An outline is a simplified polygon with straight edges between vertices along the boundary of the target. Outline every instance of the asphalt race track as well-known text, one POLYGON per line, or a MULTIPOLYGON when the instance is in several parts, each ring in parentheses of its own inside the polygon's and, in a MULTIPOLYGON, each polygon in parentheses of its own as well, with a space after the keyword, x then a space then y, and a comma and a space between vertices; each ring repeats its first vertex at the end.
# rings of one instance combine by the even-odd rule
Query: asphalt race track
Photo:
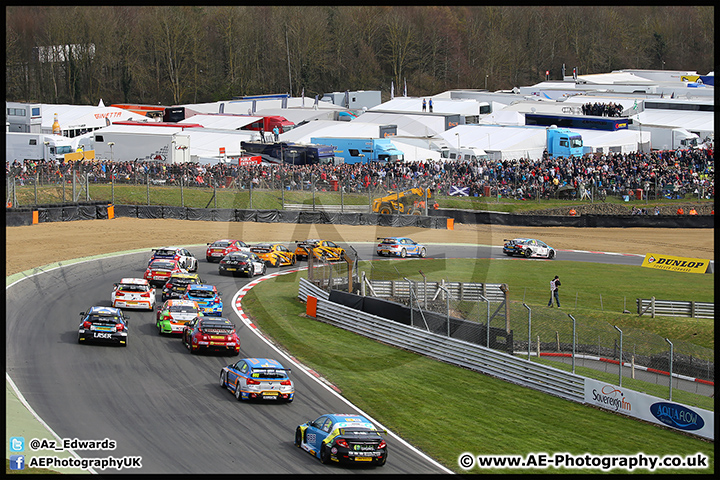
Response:
MULTIPOLYGON (((84 440, 112 439, 118 443, 114 451, 77 451, 82 458, 142 456, 142 468, 122 473, 277 473, 282 474, 305 473, 448 473, 445 469, 393 435, 387 437, 389 452, 387 464, 382 468, 327 466, 293 445, 295 427, 324 413, 350 413, 358 410, 301 369, 285 360, 237 317, 230 306, 235 293, 248 282, 248 278, 219 276, 216 265, 204 261, 204 247, 189 248, 199 259, 199 273, 206 283, 214 283, 223 294, 224 314, 236 323, 241 341, 241 357, 272 357, 294 370, 291 375, 296 385, 296 399, 290 404, 237 402, 230 391, 219 387, 220 369, 240 357, 217 355, 191 355, 178 337, 160 337, 155 327, 155 312, 128 310, 130 331, 127 348, 99 345, 80 345, 76 342, 80 313, 93 305, 110 305, 111 285, 124 277, 142 277, 150 252, 129 254, 72 264, 27 278, 6 289, 6 371, 32 408, 60 437, 84 440)), ((429 258, 506 258, 499 247, 457 246, 430 246, 429 258)), ((588 252, 559 251, 557 259, 640 265, 643 257, 633 255, 599 255, 588 252)), ((376 258, 373 244, 355 245, 361 259, 376 258)), ((117 472, 109 468, 101 473, 117 472)), ((268 268, 268 274, 278 269, 268 268)))

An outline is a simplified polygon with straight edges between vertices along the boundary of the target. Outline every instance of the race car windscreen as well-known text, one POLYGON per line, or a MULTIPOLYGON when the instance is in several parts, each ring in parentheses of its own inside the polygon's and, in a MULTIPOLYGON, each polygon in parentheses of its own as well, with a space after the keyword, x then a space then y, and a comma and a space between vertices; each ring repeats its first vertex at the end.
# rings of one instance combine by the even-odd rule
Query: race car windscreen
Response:
POLYGON ((91 315, 88 319, 91 323, 96 323, 115 324, 120 322, 119 316, 96 315, 91 315))
POLYGON ((193 296, 200 298, 212 298, 216 295, 213 291, 205 290, 194 290, 189 293, 193 296))
POLYGON ((198 310, 193 306, 187 305, 172 305, 169 307, 169 311, 175 313, 194 313, 198 310))
POLYGON ((235 330, 234 325, 211 323, 201 323, 200 328, 204 333, 211 334, 224 335, 228 335, 232 334, 235 330))
POLYGON ((214 247, 225 248, 229 246, 230 244, 230 242, 224 241, 217 241, 210 246, 214 247))
POLYGON ((156 261, 151 263, 151 268, 155 270, 173 270, 174 266, 175 265, 171 262, 162 262, 156 261))
POLYGON ((175 251, 171 250, 156 250, 154 256, 159 257, 174 257, 175 255, 175 251))
POLYGON ((118 289, 124 292, 140 293, 148 291, 148 287, 144 285, 128 284, 121 284, 118 289))
POLYGON ((284 370, 276 369, 252 369, 251 376, 252 378, 269 379, 283 379, 288 377, 284 370))
POLYGON ((393 244, 393 245, 398 243, 397 239, 387 238, 382 240, 381 244, 393 244))

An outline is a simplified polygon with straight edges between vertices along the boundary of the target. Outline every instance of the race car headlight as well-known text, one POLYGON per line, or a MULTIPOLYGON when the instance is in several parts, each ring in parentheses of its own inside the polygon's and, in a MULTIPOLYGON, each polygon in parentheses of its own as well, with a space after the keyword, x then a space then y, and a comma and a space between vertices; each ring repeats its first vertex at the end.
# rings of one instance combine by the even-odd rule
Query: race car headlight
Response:
POLYGON ((350 449, 349 445, 346 440, 341 438, 341 439, 336 440, 336 445, 346 448, 350 449))

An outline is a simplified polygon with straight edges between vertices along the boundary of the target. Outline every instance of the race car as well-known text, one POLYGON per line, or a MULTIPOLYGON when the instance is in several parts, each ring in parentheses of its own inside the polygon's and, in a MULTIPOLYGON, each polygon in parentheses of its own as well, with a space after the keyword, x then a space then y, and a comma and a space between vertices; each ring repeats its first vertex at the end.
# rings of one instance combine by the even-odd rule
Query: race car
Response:
POLYGON ((343 258, 344 249, 331 241, 316 239, 310 239, 303 241, 296 241, 296 248, 294 253, 299 260, 307 259, 309 254, 308 249, 313 249, 313 252, 316 257, 324 258, 329 261, 337 261, 343 258))
POLYGON ((183 327, 182 338, 183 344, 194 354, 202 350, 220 352, 230 352, 234 355, 238 355, 240 348, 240 340, 236 333, 235 325, 227 318, 197 317, 183 327))
POLYGON ((223 304, 221 297, 217 289, 214 285, 204 284, 193 284, 188 286, 187 290, 181 297, 181 299, 195 301, 204 315, 217 316, 222 316, 223 304))
POLYGON ((239 240, 227 239, 222 239, 211 243, 207 243, 208 247, 206 251, 206 260, 209 262, 219 261, 226 256, 231 253, 240 251, 249 252, 249 245, 239 240))
POLYGON ((556 251, 551 247, 540 240, 528 238, 516 238, 514 239, 504 239, 503 253, 509 256, 521 255, 527 258, 544 258, 553 259, 556 255, 556 251))
POLYGON ((165 301, 171 299, 180 298, 190 284, 198 284, 203 283, 202 280, 197 273, 173 273, 162 288, 161 301, 165 301))
POLYGON ((403 258, 410 256, 418 256, 424 258, 427 253, 426 247, 406 237, 378 237, 379 242, 376 249, 378 255, 394 255, 403 258))
POLYGON ((164 286, 173 274, 182 273, 188 273, 187 270, 183 269, 177 260, 163 259, 155 259, 150 262, 145 272, 144 277, 152 286, 164 286))
POLYGON ((155 291, 146 279, 132 278, 124 278, 118 283, 114 283, 111 295, 111 305, 115 308, 134 308, 147 309, 151 310, 155 308, 156 299, 155 295, 155 291))
POLYGON ((220 262, 218 268, 221 275, 225 273, 235 274, 236 273, 243 273, 249 277, 257 275, 264 275, 266 272, 266 264, 257 254, 250 252, 233 252, 224 257, 220 262))
POLYGON ((190 251, 182 247, 174 247, 165 247, 153 249, 153 254, 149 260, 148 265, 155 259, 175 260, 179 263, 180 267, 190 272, 197 272, 198 268, 198 260, 190 251))
POLYGON ((284 245, 276 243, 262 243, 250 247, 250 251, 257 254, 267 265, 277 267, 284 265, 295 265, 296 261, 296 257, 294 252, 292 252, 284 245))
POLYGON ((92 306, 85 312, 79 313, 82 318, 78 330, 78 343, 91 342, 112 343, 127 347, 128 325, 128 318, 121 309, 112 307, 98 306, 92 306))
POLYGON ((220 386, 233 392, 237 400, 257 399, 292 402, 294 398, 294 384, 289 378, 290 369, 285 369, 277 360, 265 358, 244 358, 235 363, 222 368, 220 375, 220 386))
POLYGON ((388 432, 379 430, 364 416, 357 414, 336 414, 324 414, 317 419, 298 426, 296 430, 294 444, 298 447, 317 457, 325 464, 332 462, 351 463, 370 463, 381 466, 386 462, 388 450, 387 445, 381 434, 388 432))
POLYGON ((166 301, 157 311, 156 320, 156 325, 159 334, 169 334, 182 333, 185 324, 197 317, 203 315, 196 301, 176 299, 171 299, 166 301))

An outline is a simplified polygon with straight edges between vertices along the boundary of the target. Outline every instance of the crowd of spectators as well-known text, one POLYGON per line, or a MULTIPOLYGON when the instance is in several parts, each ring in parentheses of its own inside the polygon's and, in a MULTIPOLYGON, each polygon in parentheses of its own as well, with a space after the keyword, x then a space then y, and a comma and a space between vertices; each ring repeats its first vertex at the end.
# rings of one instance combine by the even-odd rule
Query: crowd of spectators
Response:
POLYGON ((688 193, 702 198, 714 198, 714 157, 711 149, 627 153, 587 154, 579 158, 545 158, 541 160, 520 159, 497 161, 421 161, 392 164, 382 163, 327 165, 289 165, 265 164, 239 166, 228 164, 203 165, 195 163, 173 164, 139 161, 112 162, 108 160, 95 160, 72 163, 45 161, 6 162, 6 177, 14 177, 17 185, 32 184, 37 176, 41 184, 71 182, 71 169, 92 183, 106 183, 110 182, 161 185, 183 185, 187 187, 250 188, 304 190, 332 191, 340 188, 347 193, 360 193, 385 189, 395 190, 421 186, 428 186, 440 196, 462 191, 471 196, 495 195, 531 200, 557 197, 560 193, 582 199, 601 193, 605 195, 631 195, 639 189, 652 198, 657 190, 659 196, 679 198, 688 193))
POLYGON ((583 115, 605 116, 610 117, 617 117, 621 116, 623 109, 622 105, 613 103, 614 102, 606 103, 600 103, 596 102, 594 103, 587 103, 582 105, 582 111, 583 115))

